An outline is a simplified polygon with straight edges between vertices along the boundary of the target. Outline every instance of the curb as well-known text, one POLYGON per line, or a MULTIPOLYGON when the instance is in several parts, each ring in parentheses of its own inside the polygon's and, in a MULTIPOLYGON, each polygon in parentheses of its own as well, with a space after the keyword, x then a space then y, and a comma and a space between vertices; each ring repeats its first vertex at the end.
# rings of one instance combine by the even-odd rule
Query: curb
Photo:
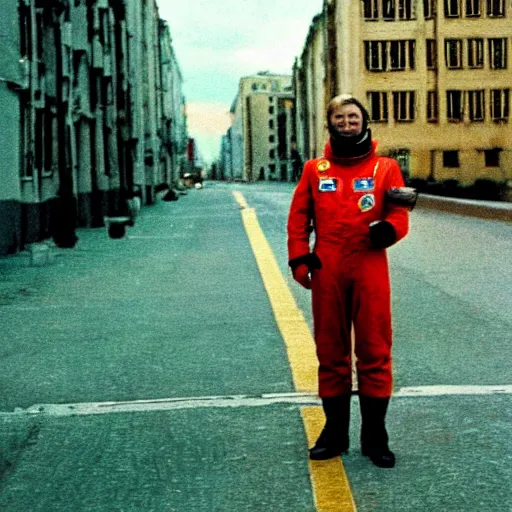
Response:
POLYGON ((512 203, 508 202, 498 202, 471 200, 443 197, 419 193, 416 208, 435 210, 447 213, 462 215, 497 221, 512 222, 512 203))

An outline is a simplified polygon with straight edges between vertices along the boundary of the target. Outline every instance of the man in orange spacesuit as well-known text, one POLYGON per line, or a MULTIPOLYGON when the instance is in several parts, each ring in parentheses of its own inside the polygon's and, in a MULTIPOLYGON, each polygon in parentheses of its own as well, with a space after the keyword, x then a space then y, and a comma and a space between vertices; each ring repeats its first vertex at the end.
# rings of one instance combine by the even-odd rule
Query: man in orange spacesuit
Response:
POLYGON ((408 214, 415 202, 410 200, 415 191, 405 188, 400 168, 394 159, 376 156, 376 144, 368 127, 368 113, 360 102, 351 96, 343 95, 332 99, 327 108, 327 119, 330 137, 325 147, 324 157, 307 161, 293 196, 288 219, 288 256, 294 279, 304 287, 312 290, 314 334, 319 365, 319 392, 326 418, 325 427, 309 455, 314 460, 328 459, 347 451, 351 395, 352 391, 351 330, 355 332, 355 351, 362 424, 361 436, 362 450, 378 467, 393 467, 396 459, 388 446, 385 417, 392 390, 391 348, 392 338, 389 272, 385 249, 403 238, 408 233, 408 214), (314 248, 309 244, 314 232, 314 248))

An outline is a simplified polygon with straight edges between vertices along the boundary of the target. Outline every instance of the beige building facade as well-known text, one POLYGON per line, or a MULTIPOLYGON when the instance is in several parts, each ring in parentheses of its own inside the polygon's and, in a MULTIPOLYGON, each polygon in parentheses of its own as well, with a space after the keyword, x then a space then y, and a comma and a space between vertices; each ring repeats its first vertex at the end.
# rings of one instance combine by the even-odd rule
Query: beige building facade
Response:
POLYGON ((239 90, 231 108, 232 124, 223 140, 221 151, 221 161, 224 162, 223 174, 226 178, 239 179, 244 181, 269 180, 290 180, 292 175, 291 144, 294 132, 293 114, 294 108, 294 100, 291 75, 278 75, 267 72, 262 72, 255 75, 241 78, 239 84, 239 90))
POLYGON ((299 100, 296 106, 296 134, 299 152, 305 159, 315 158, 322 155, 326 139, 326 125, 325 116, 326 94, 326 55, 326 17, 319 13, 312 21, 302 53, 295 65, 294 70, 295 83, 294 87, 296 96, 299 100))
MULTIPOLYGON (((379 152, 396 158, 407 176, 435 181, 454 179, 467 186, 481 178, 508 183, 512 178, 512 126, 510 116, 510 93, 512 82, 512 4, 503 0, 325 0, 324 5, 325 69, 319 73, 305 61, 294 77, 302 81, 294 87, 299 90, 309 83, 323 84, 325 96, 343 93, 353 94, 365 103, 370 113, 373 135, 379 142, 379 152)), ((309 95, 306 105, 298 105, 297 110, 315 108, 314 96, 309 95)), ((304 153, 312 155, 318 143, 305 141, 304 153)), ((309 37, 304 54, 312 50, 309 37)))

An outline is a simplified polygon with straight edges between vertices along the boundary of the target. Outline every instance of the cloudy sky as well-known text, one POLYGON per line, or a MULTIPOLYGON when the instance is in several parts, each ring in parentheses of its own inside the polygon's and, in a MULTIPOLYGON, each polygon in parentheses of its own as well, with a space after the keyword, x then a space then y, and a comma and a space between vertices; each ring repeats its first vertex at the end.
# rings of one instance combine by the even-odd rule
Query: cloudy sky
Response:
POLYGON ((236 95, 239 78, 266 70, 276 73, 291 74, 294 58, 301 53, 313 17, 321 11, 323 0, 157 0, 160 16, 168 22, 175 49, 185 82, 184 91, 187 102, 189 133, 196 138, 201 153, 207 162, 213 162, 218 156, 221 136, 229 126, 229 109, 236 95))

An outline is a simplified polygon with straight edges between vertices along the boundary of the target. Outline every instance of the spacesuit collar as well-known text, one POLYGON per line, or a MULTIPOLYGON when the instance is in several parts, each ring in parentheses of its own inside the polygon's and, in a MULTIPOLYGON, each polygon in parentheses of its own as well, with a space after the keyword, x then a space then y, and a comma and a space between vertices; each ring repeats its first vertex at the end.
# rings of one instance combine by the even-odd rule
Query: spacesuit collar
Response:
POLYGON ((356 156, 348 157, 339 157, 334 155, 331 144, 331 140, 329 139, 326 144, 324 150, 324 156, 329 160, 335 161, 340 163, 344 165, 353 165, 359 163, 359 162, 375 155, 377 146, 377 142, 374 138, 371 142, 370 150, 366 154, 356 156))

